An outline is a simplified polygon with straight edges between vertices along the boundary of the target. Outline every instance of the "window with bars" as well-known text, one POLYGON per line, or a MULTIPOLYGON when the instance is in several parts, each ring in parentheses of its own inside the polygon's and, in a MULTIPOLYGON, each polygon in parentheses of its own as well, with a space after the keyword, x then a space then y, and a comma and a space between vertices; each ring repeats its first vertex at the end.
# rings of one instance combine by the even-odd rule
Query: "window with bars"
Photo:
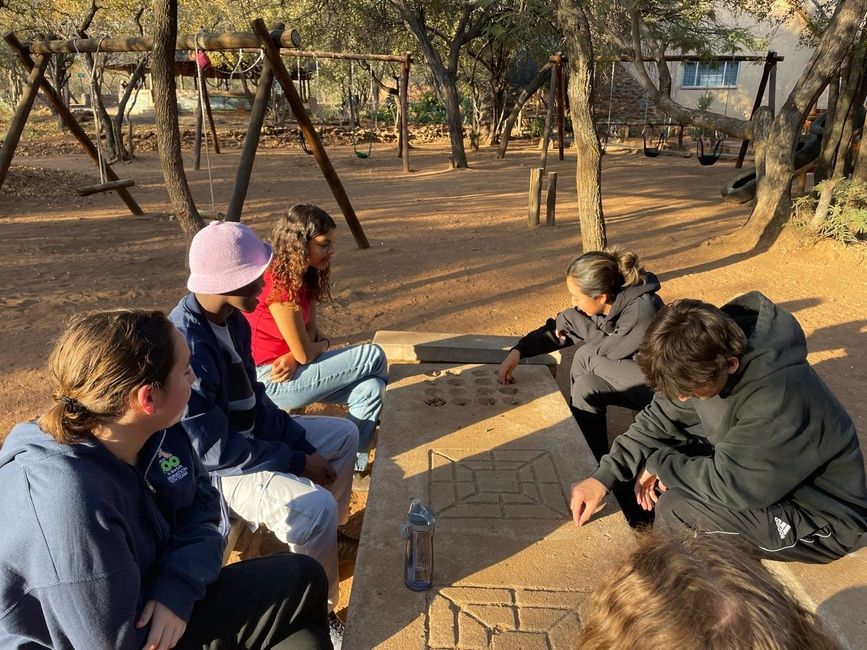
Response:
POLYGON ((739 67, 739 62, 727 61, 712 61, 708 62, 683 62, 682 88, 732 88, 737 86, 739 67))

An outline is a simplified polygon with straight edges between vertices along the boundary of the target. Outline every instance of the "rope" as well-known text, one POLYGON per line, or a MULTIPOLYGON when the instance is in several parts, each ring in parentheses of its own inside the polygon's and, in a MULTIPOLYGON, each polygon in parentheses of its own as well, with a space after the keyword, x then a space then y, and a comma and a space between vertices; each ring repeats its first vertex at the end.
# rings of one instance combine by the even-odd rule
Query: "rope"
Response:
POLYGON ((203 69, 199 59, 199 38, 202 34, 201 31, 196 34, 194 45, 195 45, 195 56, 197 69, 198 89, 202 128, 202 133, 204 137, 210 196, 211 206, 211 214, 216 216, 216 211, 210 158, 209 135, 209 125, 206 125, 206 111, 204 93, 203 89, 204 79, 203 69))
POLYGON ((615 64, 616 63, 612 62, 611 74, 609 92, 608 111, 606 133, 606 139, 610 133, 611 127, 612 104, 613 96, 614 81, 615 69, 615 64))
MULTIPOLYGON (((96 57, 98 56, 102 43, 106 37, 104 34, 99 40, 94 55, 90 71, 91 103, 95 134, 95 144, 97 155, 97 160, 100 180, 100 184, 105 184, 107 181, 107 175, 105 167, 106 163, 102 154, 101 145, 101 126, 96 105, 97 101, 96 70, 96 57)), ((81 55, 77 47, 76 39, 72 39, 73 46, 77 55, 81 55)))

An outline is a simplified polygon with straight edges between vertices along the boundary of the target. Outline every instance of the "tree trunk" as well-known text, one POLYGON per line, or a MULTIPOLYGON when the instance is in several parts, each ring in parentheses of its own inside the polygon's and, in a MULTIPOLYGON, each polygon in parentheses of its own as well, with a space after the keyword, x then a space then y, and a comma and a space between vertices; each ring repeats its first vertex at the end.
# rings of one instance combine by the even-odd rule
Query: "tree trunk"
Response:
MULTIPOLYGON (((825 125, 820 163, 817 167, 816 177, 819 181, 841 175, 846 164, 846 158, 856 119, 861 117, 857 100, 861 97, 860 92, 865 71, 865 52, 863 46, 854 48, 847 58, 840 79, 839 88, 833 110, 829 99, 829 109, 825 125)), ((830 86, 835 85, 835 79, 830 86)))
POLYGON ((497 156, 498 159, 504 158, 511 137, 511 133, 515 123, 524 105, 546 82, 553 64, 549 62, 539 70, 531 81, 522 91, 518 97, 507 118, 504 125, 497 156))
POLYGON ((825 114, 825 125, 820 155, 817 161, 816 168, 814 175, 815 182, 818 183, 830 177, 833 169, 833 158, 836 153, 836 147, 831 147, 832 136, 832 128, 835 122, 836 107, 838 102, 840 90, 840 78, 835 75, 828 85, 828 91, 827 106, 825 114))
POLYGON ((862 124, 860 144, 857 157, 855 161, 851 179, 867 183, 867 113, 866 115, 862 124))
POLYGON ((593 52, 589 23, 583 8, 576 0, 557 0, 555 4, 559 22, 563 30, 570 54, 568 91, 570 100, 571 116, 577 154, 576 185, 578 193, 578 209, 583 251, 600 250, 608 244, 601 199, 601 147, 595 131, 592 102, 593 80, 593 52))
POLYGON ((790 187, 793 170, 795 145, 805 116, 823 89, 839 69, 839 63, 857 41, 857 32, 867 9, 867 0, 847 0, 839 4, 814 53, 771 126, 765 154, 764 175, 757 175, 756 203, 748 221, 730 238, 739 245, 753 248, 761 244, 768 245, 775 240, 790 215, 791 200, 790 187))
POLYGON ((447 120, 451 150, 454 157, 456 168, 469 168, 464 145, 463 126, 460 111, 460 103, 457 88, 456 79, 444 70, 445 78, 440 83, 443 93, 443 97, 447 120))
POLYGON ((131 151, 123 146, 123 124, 127 105, 133 93, 143 79, 147 66, 148 57, 145 55, 140 59, 129 80, 117 108, 117 112, 113 121, 113 129, 118 150, 118 160, 131 160, 133 156, 131 151))
POLYGON ((154 4, 154 46, 151 58, 151 67, 153 87, 154 114, 158 146, 164 179, 169 198, 187 240, 191 241, 196 232, 203 227, 204 223, 195 206, 184 171, 181 150, 174 71, 175 46, 177 34, 177 0, 157 0, 154 4))

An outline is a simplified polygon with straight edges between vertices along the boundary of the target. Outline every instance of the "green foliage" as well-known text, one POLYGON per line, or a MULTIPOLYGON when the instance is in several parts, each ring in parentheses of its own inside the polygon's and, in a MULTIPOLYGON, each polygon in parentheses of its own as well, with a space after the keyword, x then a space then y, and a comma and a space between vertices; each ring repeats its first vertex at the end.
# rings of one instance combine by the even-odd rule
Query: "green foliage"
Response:
POLYGON ((544 135, 545 117, 541 116, 535 116, 532 120, 530 124, 530 133, 531 137, 536 138, 540 138, 544 135))
MULTIPOLYGON (((848 244, 864 244, 867 240, 867 183, 849 179, 836 179, 832 195, 832 200, 825 220, 814 232, 821 237, 832 239, 848 244)), ((817 198, 827 181, 817 184, 813 194, 801 197, 794 200, 794 222, 801 227, 809 227, 818 202, 817 198)))
POLYGON ((697 100, 697 108, 703 111, 708 110, 714 101, 714 94, 710 91, 706 91, 699 96, 697 100))
POLYGON ((409 112, 409 118, 411 122, 421 124, 441 124, 446 123, 446 113, 445 108, 437 98, 433 92, 425 92, 419 101, 409 102, 408 106, 409 112))

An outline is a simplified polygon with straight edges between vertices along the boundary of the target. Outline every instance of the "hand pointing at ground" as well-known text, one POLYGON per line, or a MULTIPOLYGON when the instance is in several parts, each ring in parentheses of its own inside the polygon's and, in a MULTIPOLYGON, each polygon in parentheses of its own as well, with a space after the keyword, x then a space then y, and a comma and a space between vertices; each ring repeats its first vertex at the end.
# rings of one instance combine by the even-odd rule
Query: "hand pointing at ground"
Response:
POLYGON ((583 526, 596 513, 604 507, 604 499, 608 491, 602 483, 596 479, 589 478, 572 485, 570 506, 573 516, 573 520, 577 526, 583 526))

